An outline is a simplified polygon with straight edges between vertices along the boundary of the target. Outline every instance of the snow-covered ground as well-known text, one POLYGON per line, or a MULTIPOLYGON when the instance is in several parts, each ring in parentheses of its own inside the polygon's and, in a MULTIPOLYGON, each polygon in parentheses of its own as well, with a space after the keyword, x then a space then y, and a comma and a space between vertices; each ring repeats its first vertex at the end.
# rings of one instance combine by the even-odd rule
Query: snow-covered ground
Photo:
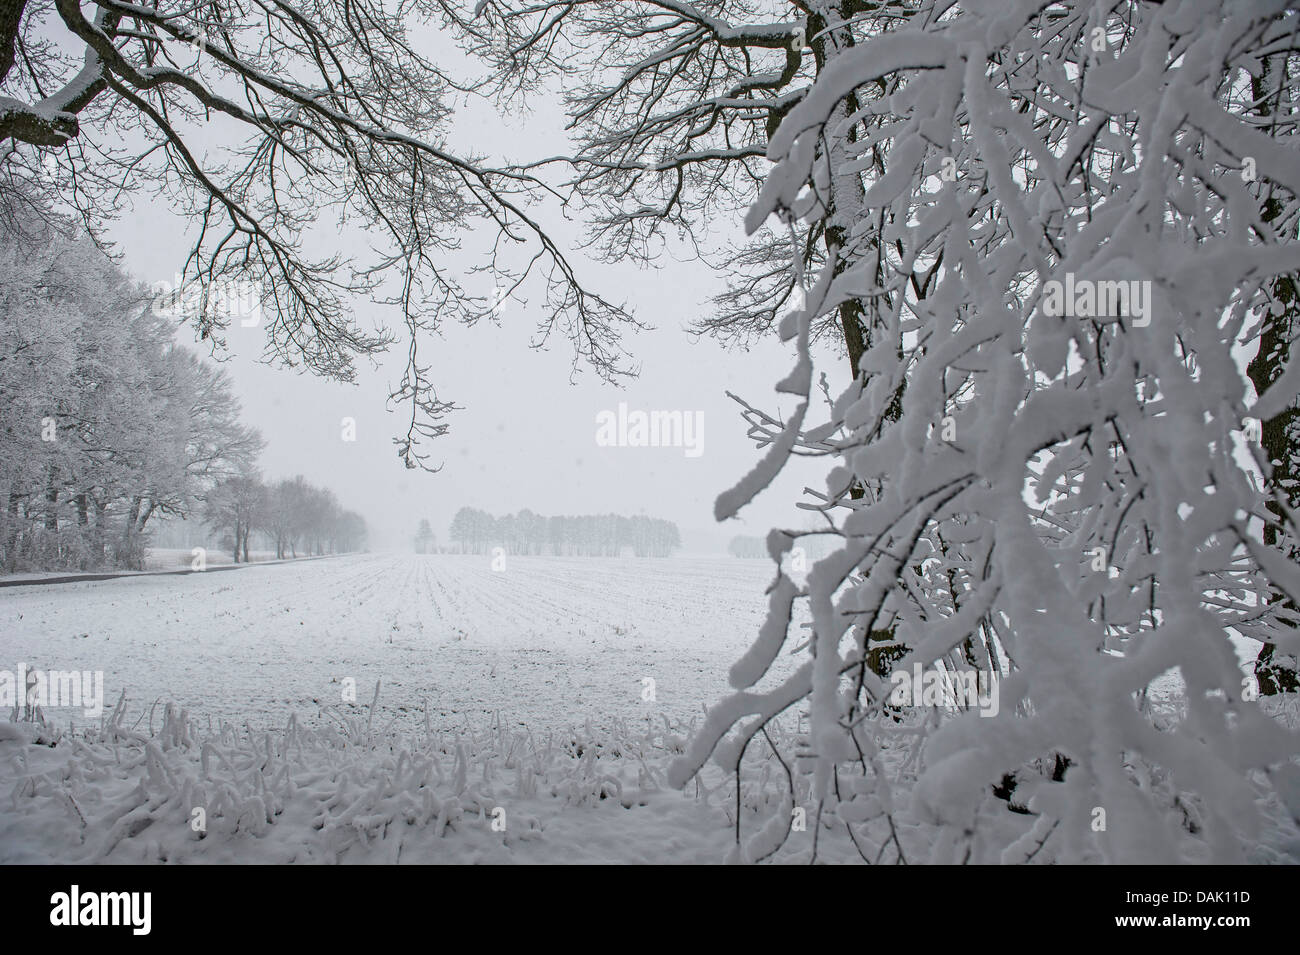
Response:
MULTIPOLYGON (((112 567, 88 571, 66 570, 38 571, 24 571, 0 575, 0 582, 11 583, 57 579, 79 576, 89 577, 163 573, 192 570, 196 556, 193 549, 175 548, 149 548, 146 554, 143 571, 135 571, 112 567)), ((203 558, 207 568, 235 566, 235 562, 230 552, 206 549, 203 558)), ((276 561, 275 553, 271 551, 250 551, 250 563, 276 561)))
MULTIPOLYGON (((381 682, 379 715, 417 725, 426 702, 437 719, 482 724, 497 717, 536 730, 646 718, 688 719, 726 690, 726 669, 748 646, 762 621, 763 593, 771 572, 766 561, 665 559, 508 558, 505 570, 494 571, 488 556, 367 555, 262 567, 209 576, 149 577, 6 590, 0 594, 0 667, 103 671, 108 705, 124 690, 133 709, 172 701, 202 719, 231 719, 257 727, 282 726, 290 713, 315 722, 322 706, 342 704, 347 678, 355 681, 357 702, 368 705, 377 681, 381 682)), ((79 713, 54 711, 54 718, 81 722, 79 713)))
MULTIPOLYGON (((0 810, 0 861, 633 861, 720 862, 732 837, 734 793, 719 774, 681 794, 664 786, 664 771, 703 708, 725 692, 727 668, 748 645, 761 619, 769 566, 763 561, 509 558, 505 570, 492 570, 490 557, 380 555, 258 567, 226 574, 131 578, 0 591, 0 667, 104 671, 105 715, 90 720, 77 710, 55 709, 46 714, 57 729, 73 729, 53 748, 33 744, 31 726, 0 742, 0 793, 14 793, 0 810), (201 841, 191 824, 194 808, 205 808, 207 831, 201 841), (504 832, 491 828, 495 808, 506 812, 504 832), (344 700, 346 680, 356 681, 356 703, 344 700)), ((770 772, 752 795, 754 812, 781 796, 770 772)))
MULTIPOLYGON (((738 777, 711 764, 681 792, 667 785, 667 769, 700 721, 704 708, 725 696, 728 669, 750 644, 763 617, 766 561, 508 558, 504 570, 493 570, 490 557, 368 555, 251 567, 226 574, 128 578, 0 589, 0 669, 103 671, 105 710, 98 718, 68 707, 46 711, 46 722, 0 722, 0 862, 719 862, 732 852, 739 801, 743 842, 767 825, 790 830, 773 861, 797 863, 816 861, 857 861, 865 843, 878 861, 928 861, 936 848, 934 824, 903 805, 860 820, 856 847, 839 820, 816 821, 816 803, 795 763, 807 744, 791 721, 771 725, 771 742, 750 747, 738 777)), ((1027 861, 1034 857, 1033 819, 990 797, 980 812, 981 845, 972 861, 1027 861)), ((916 726, 884 719, 879 726, 880 768, 906 791, 918 765, 916 726)), ((1249 851, 1252 861, 1295 861, 1300 835, 1274 806, 1270 833, 1249 851)), ((775 667, 779 677, 796 662, 788 656, 775 667)))

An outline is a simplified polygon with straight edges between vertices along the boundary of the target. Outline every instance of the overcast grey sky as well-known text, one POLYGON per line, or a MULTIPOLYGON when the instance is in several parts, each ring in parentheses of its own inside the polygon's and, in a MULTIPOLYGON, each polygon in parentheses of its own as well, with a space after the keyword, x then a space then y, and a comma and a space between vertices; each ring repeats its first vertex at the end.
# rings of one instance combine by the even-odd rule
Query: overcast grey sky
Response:
MULTIPOLYGON (((264 472, 272 479, 298 474, 334 489, 344 504, 367 516, 375 549, 406 547, 418 519, 428 517, 442 540, 455 509, 469 505, 499 514, 529 508, 540 513, 641 513, 677 521, 688 553, 722 552, 733 534, 763 534, 772 526, 807 526, 810 519, 792 506, 805 484, 822 489, 825 469, 820 462, 800 462, 737 520, 720 526, 712 520, 712 501, 758 459, 737 405, 723 394, 729 389, 766 410, 792 411, 793 399, 776 400, 771 388, 793 365, 793 348, 773 340, 741 352, 684 331, 710 308, 709 297, 720 288, 718 276, 701 263, 664 255, 654 268, 594 262, 578 251, 582 223, 551 215, 542 219, 597 288, 628 304, 653 330, 635 334, 624 342, 642 371, 620 389, 581 369, 572 384, 569 343, 558 336, 544 352, 529 348, 539 313, 535 305, 508 301, 499 325, 447 326, 441 338, 422 342, 421 363, 430 365, 440 396, 464 407, 451 418, 451 434, 425 447, 442 471, 432 475, 403 468, 391 439, 403 432, 402 409, 388 412, 385 398, 400 376, 405 350, 400 342, 376 369, 363 362, 356 387, 333 383, 258 363, 265 332, 231 322, 226 366, 241 398, 244 419, 265 435, 264 472), (598 447, 596 415, 621 403, 632 409, 703 413, 703 454, 688 458, 682 448, 598 447), (355 418, 357 441, 342 441, 340 421, 355 418)), ((539 100, 528 117, 501 117, 491 103, 459 103, 449 145, 458 153, 529 159, 562 152, 566 141, 558 95, 550 105, 539 100)), ((187 223, 161 203, 139 195, 110 230, 130 272, 146 283, 172 280, 189 248, 187 223)), ((363 237, 322 221, 321 230, 343 254, 367 255, 363 237)), ((744 231, 738 221, 710 223, 718 249, 741 242, 744 231)), ((374 318, 394 325, 397 314, 359 302, 363 326, 374 318)), ((491 297, 494 282, 489 274, 464 278, 469 291, 491 297)), ((484 263, 466 251, 453 259, 461 268, 484 263)))

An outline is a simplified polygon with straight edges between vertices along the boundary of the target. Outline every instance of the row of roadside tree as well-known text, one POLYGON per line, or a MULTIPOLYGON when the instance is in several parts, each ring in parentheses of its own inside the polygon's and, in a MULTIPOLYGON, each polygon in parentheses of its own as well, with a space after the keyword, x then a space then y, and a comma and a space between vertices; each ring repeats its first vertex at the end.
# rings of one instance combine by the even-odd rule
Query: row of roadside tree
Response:
POLYGON ((367 537, 366 521, 358 513, 342 508, 332 490, 313 486, 301 476, 266 484, 259 476, 253 474, 235 477, 217 486, 205 501, 204 518, 209 525, 222 531, 222 545, 230 548, 235 562, 250 560, 250 537, 260 533, 274 548, 276 558, 344 553, 364 549, 367 537))
POLYGON ((256 460, 265 443, 258 431, 243 424, 229 376, 175 341, 176 322, 157 310, 149 290, 125 275, 99 247, 79 233, 48 228, 25 234, 11 228, 0 231, 0 488, 0 567, 5 571, 143 567, 151 529, 161 520, 197 515, 228 536, 237 560, 247 558, 249 528, 265 530, 280 552, 357 549, 364 541, 364 520, 342 509, 331 493, 297 478, 266 487, 256 472, 256 460))

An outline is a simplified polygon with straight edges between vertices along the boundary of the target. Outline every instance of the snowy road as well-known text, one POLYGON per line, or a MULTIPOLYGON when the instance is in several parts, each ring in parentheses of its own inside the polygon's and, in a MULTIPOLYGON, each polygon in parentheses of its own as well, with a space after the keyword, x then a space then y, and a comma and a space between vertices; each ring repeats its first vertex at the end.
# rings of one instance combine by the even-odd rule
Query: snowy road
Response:
MULTIPOLYGON (((233 574, 130 578, 47 587, 16 587, 0 592, 0 668, 103 670, 107 705, 125 688, 132 713, 141 713, 155 701, 175 701, 196 716, 281 727, 290 712, 314 721, 322 705, 341 703, 345 678, 354 679, 359 704, 369 703, 376 680, 382 680, 380 711, 388 717, 422 722, 426 699, 436 722, 482 724, 499 712, 503 720, 542 730, 618 718, 690 718, 725 692, 726 669, 749 644, 761 623, 769 564, 755 560, 509 558, 505 571, 492 571, 489 557, 367 555, 326 561, 251 568, 233 574), (646 679, 654 679, 654 703, 643 700, 646 679)), ((60 710, 54 718, 84 722, 77 710, 60 710)))

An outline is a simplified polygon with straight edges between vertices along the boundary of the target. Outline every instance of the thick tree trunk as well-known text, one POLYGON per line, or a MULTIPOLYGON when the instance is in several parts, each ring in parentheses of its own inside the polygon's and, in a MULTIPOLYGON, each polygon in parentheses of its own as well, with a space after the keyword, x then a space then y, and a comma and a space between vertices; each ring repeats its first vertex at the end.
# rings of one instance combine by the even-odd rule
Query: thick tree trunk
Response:
POLYGON ((0 0, 0 82, 8 75, 16 59, 18 33, 27 0, 0 0))
POLYGON ((107 528, 106 519, 107 503, 96 499, 93 501, 95 515, 93 527, 91 531, 91 541, 93 553, 98 561, 102 563, 107 559, 107 528))
POLYGON ((136 531, 137 535, 143 535, 148 521, 156 510, 157 504, 151 501, 143 510, 139 515, 136 527, 136 531))
POLYGON ((20 495, 15 491, 11 489, 8 498, 7 514, 8 524, 5 531, 4 556, 6 569, 12 571, 17 565, 17 561, 19 542, 19 532, 21 519, 20 512, 20 495))
POLYGON ((59 491, 57 484, 57 468, 50 467, 47 478, 45 526, 47 530, 58 531, 58 513, 59 491))
POLYGON ((87 547, 89 552, 83 551, 77 562, 79 568, 84 570, 96 562, 95 556, 90 545, 88 501, 86 492, 78 492, 73 498, 79 535, 81 544, 87 547))
MULTIPOLYGON (((837 137, 833 142, 831 155, 826 158, 830 165, 830 191, 824 224, 824 245, 836 275, 855 265, 841 254, 848 243, 852 229, 865 215, 865 193, 860 176, 844 153, 847 144, 837 137)), ((851 29, 827 29, 832 16, 843 22, 851 18, 846 4, 829 15, 810 5, 806 28, 808 36, 817 37, 811 46, 819 75, 835 56, 854 44, 851 29)), ((871 344, 872 317, 859 299, 851 299, 838 305, 840 324, 853 379, 861 379, 860 359, 871 344)), ((886 677, 892 670, 894 662, 908 652, 906 646, 879 646, 872 648, 871 644, 893 644, 896 639, 896 630, 874 630, 864 636, 867 665, 877 676, 886 677)), ((837 117, 841 122, 858 112, 860 103, 856 94, 848 94, 838 107, 837 117)), ((849 490, 851 499, 858 500, 865 496, 865 488, 855 480, 849 490)), ((901 409, 901 390, 888 413, 895 419, 901 409)), ((847 135, 848 144, 856 141, 856 128, 847 135)))
MULTIPOLYGON (((1297 559, 1297 542, 1286 537, 1283 510, 1271 495, 1281 496, 1292 509, 1300 505, 1300 488, 1296 485, 1300 472, 1300 412, 1294 404, 1276 417, 1261 422, 1261 443, 1265 458, 1274 464, 1266 486, 1271 498, 1265 503, 1272 519, 1264 527, 1264 544, 1279 549, 1291 559, 1297 559)), ((1291 340, 1295 332, 1300 304, 1294 279, 1284 275, 1273 283, 1273 298, 1281 307, 1281 314, 1270 314, 1262 331, 1259 352, 1246 368, 1257 394, 1262 395, 1287 365, 1291 340)), ((1278 657, 1276 645, 1265 643, 1258 654, 1255 669, 1261 695, 1272 695, 1300 691, 1300 677, 1295 656, 1278 657)), ((1252 78, 1252 92, 1261 115, 1268 116, 1273 110, 1267 99, 1268 81, 1273 69, 1271 58, 1264 58, 1260 77, 1252 78)), ((1269 197, 1261 217, 1266 223, 1275 220, 1283 211, 1279 200, 1269 197)), ((1280 603, 1287 612, 1295 613, 1296 607, 1282 594, 1274 590, 1270 602, 1280 603)))

